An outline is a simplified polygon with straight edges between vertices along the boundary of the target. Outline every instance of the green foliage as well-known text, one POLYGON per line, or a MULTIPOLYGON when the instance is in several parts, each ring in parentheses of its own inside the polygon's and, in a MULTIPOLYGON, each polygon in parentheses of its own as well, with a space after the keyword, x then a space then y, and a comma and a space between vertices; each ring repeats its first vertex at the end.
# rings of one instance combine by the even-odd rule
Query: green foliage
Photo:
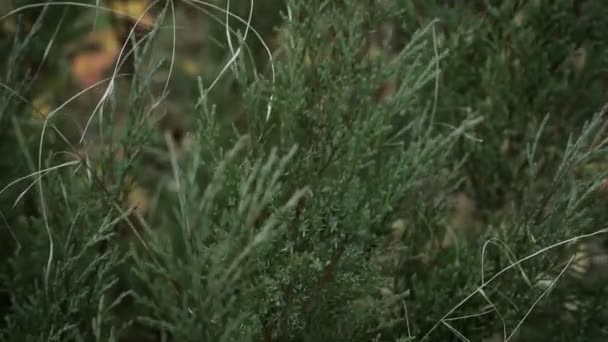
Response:
MULTIPOLYGON (((602 340, 607 334, 603 326, 607 311, 596 304, 607 292, 602 275, 605 171, 597 167, 606 159, 604 103, 606 59, 599 52, 606 48, 604 20, 608 5, 591 0, 580 10, 575 0, 452 6, 426 1, 367 3, 363 1, 287 1, 283 18, 273 17, 264 22, 257 11, 255 22, 268 42, 272 26, 277 28, 272 58, 247 25, 234 23, 233 50, 244 48, 232 67, 222 68, 233 55, 228 46, 208 54, 210 70, 228 70, 218 82, 207 74, 197 80, 173 69, 178 64, 160 26, 171 23, 173 7, 166 3, 156 27, 142 44, 130 45, 134 73, 127 83, 115 78, 86 120, 98 146, 77 147, 80 132, 63 134, 76 110, 61 106, 45 123, 34 120, 32 103, 45 71, 66 68, 55 61, 62 54, 49 47, 49 68, 34 74, 43 49, 75 33, 51 35, 39 27, 58 27, 64 8, 43 9, 33 16, 39 28, 24 19, 11 39, 1 39, 3 70, 0 97, 1 152, 0 231, 0 340, 15 341, 433 341, 498 339, 585 341, 602 340), (185 113, 190 150, 156 129, 157 117, 166 115, 173 102, 185 113), (134 180, 146 186, 149 196, 140 204, 130 202, 134 180), (158 157, 165 170, 157 171, 151 156, 158 157), (577 48, 586 58, 573 57, 577 48), (466 198, 475 205, 462 207, 466 198)), ((219 26, 207 33, 221 40, 227 27, 219 26)), ((274 1, 260 1, 261 9, 278 11, 274 1)), ((249 8, 239 3, 234 10, 246 19, 249 8)), ((193 8, 182 2, 175 9, 193 8)))

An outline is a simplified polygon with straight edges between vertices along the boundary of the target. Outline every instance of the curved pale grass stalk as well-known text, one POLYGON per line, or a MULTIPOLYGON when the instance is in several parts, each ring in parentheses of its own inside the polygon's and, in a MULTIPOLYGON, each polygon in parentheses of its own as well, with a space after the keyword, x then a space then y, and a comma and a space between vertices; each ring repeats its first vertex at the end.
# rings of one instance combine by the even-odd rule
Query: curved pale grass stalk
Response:
MULTIPOLYGON (((484 267, 486 251, 488 247, 492 244, 500 248, 505 250, 505 253, 510 262, 515 262, 516 258, 512 251, 505 242, 497 238, 491 238, 485 242, 482 248, 481 259, 481 284, 485 283, 484 267)), ((517 267, 527 285, 531 287, 533 286, 532 283, 521 265, 518 265, 517 267)))
POLYGON ((159 100, 153 107, 153 108, 160 104, 160 103, 167 93, 175 61, 176 51, 176 24, 177 26, 176 19, 174 2, 175 1, 171 0, 169 1, 171 9, 173 28, 172 32, 173 34, 172 47, 171 60, 169 68, 169 73, 166 80, 164 88, 159 100))
MULTIPOLYGON (((232 43, 232 37, 230 33, 234 30, 231 30, 229 23, 231 11, 230 10, 231 1, 227 0, 226 6, 225 19, 225 29, 226 37, 228 45, 230 51, 233 56, 237 54, 237 52, 235 52, 234 47, 232 43)), ((234 67, 233 68, 233 72, 238 75, 238 68, 234 67)), ((252 8, 253 6, 253 2, 252 2, 250 7, 252 8)), ((245 45, 246 47, 246 44, 241 44, 241 46, 245 45)))
POLYGON ((543 292, 534 302, 523 317, 518 323, 511 333, 504 341, 507 342, 511 340, 515 335, 518 331, 523 323, 537 305, 554 287, 557 282, 564 274, 568 269, 573 261, 576 255, 572 255, 566 265, 563 267, 561 271, 555 278, 551 283, 543 292))
MULTIPOLYGON (((60 167, 58 166, 42 170, 42 152, 44 144, 44 139, 48 123, 55 114, 69 103, 91 89, 109 80, 109 84, 88 121, 83 131, 80 141, 82 143, 86 134, 86 132, 97 109, 101 107, 113 89, 115 78, 124 75, 118 75, 118 69, 127 44, 135 29, 144 16, 160 0, 157 0, 149 5, 136 21, 120 51, 116 65, 111 77, 107 78, 92 85, 79 92, 47 115, 42 128, 38 150, 38 170, 36 174, 43 175, 60 167)), ((40 196, 42 215, 49 241, 49 251, 46 268, 44 272, 44 286, 47 293, 49 288, 49 280, 51 268, 54 257, 54 248, 53 235, 48 220, 47 208, 40 175, 33 184, 38 184, 38 188, 40 196)), ((59 2, 48 3, 32 4, 23 6, 11 11, 0 18, 2 20, 10 16, 28 9, 50 5, 73 6, 89 8, 107 11, 124 16, 131 17, 118 12, 111 9, 97 5, 86 4, 68 1, 57 1, 59 2)), ((62 167, 82 162, 79 160, 62 164, 62 167)), ((31 186, 30 186, 19 197, 20 199, 31 186)), ((168 79, 165 87, 168 88, 168 79)), ((172 10, 174 4, 171 0, 172 10)))
MULTIPOLYGON (((32 175, 39 175, 36 180, 19 195, 15 203, 21 199, 33 185, 38 184, 43 215, 46 230, 49 240, 49 254, 46 267, 44 274, 44 280, 45 290, 48 294, 48 283, 50 275, 50 271, 54 253, 54 246, 52 234, 48 221, 48 218, 46 210, 46 204, 43 193, 42 182, 40 181, 42 176, 54 170, 64 167, 80 163, 80 160, 71 161, 52 167, 42 170, 40 166, 41 164, 41 160, 39 157, 39 170, 32 175)), ((21 178, 11 183, 0 192, 1 193, 9 187, 24 179, 21 178)), ((32 176, 31 174, 24 178, 28 178, 32 176)), ((46 120, 45 125, 46 127, 46 120)))
POLYGON ((73 160, 56 166, 59 166, 57 167, 51 167, 52 169, 47 168, 43 173, 40 173, 32 183, 18 195, 13 204, 13 209, 17 205, 19 201, 23 198, 31 188, 39 182, 41 178, 52 171, 57 170, 61 168, 73 165, 81 165, 81 161, 82 160, 78 159, 77 160, 73 160))
MULTIPOLYGON (((72 161, 66 162, 58 165, 52 166, 48 168, 34 172, 28 175, 19 178, 13 181, 0 190, 0 195, 13 186, 29 178, 37 176, 36 180, 34 183, 47 173, 69 166, 78 164, 82 161, 78 160, 74 160, 72 161)), ((28 188, 32 186, 30 185, 28 188)))
MULTIPOLYGON (((150 10, 154 6, 160 1, 156 0, 149 5, 142 13, 137 19, 135 23, 132 27, 120 50, 112 75, 109 79, 110 81, 104 93, 94 109, 92 113, 86 123, 82 134, 79 142, 82 143, 84 140, 89 127, 97 111, 102 107, 114 88, 114 80, 118 73, 119 68, 122 66, 124 61, 128 55, 133 49, 132 49, 125 55, 125 50, 128 44, 131 37, 134 34, 135 30, 143 18, 150 10)), ((102 118, 100 113, 100 115, 100 121, 102 118)))
MULTIPOLYGON (((48 294, 48 285, 51 267, 54 256, 54 244, 51 230, 49 224, 46 203, 44 196, 44 192, 40 178, 36 183, 38 187, 40 197, 43 220, 45 224, 45 228, 49 239, 49 251, 46 268, 44 272, 44 284, 45 290, 48 294)), ((113 75, 113 77, 102 80, 84 89, 73 96, 51 112, 46 116, 41 133, 38 149, 38 172, 42 172, 42 153, 47 126, 51 118, 60 110, 68 104, 86 92, 101 84, 118 76, 113 75)))
POLYGON ((487 285, 495 280, 504 273, 514 268, 519 267, 520 264, 536 257, 552 249, 583 239, 592 237, 598 235, 608 233, 608 228, 604 228, 591 233, 577 236, 558 242, 534 252, 502 269, 479 286, 451 309, 424 335, 420 339, 421 342, 427 340, 432 333, 453 313, 459 308, 467 302, 474 296, 482 291, 487 285))
MULTIPOLYGON (((242 42, 239 47, 232 55, 229 60, 225 64, 219 73, 213 81, 209 87, 207 92, 213 89, 225 73, 234 63, 240 54, 242 47, 246 40, 251 27, 251 23, 253 11, 253 0, 251 0, 251 4, 249 13, 247 21, 245 22, 246 28, 243 37, 242 42)), ((238 18, 240 18, 227 10, 221 10, 225 12, 227 17, 232 16, 238 18)), ((197 105, 206 98, 206 93, 199 101, 197 105)), ((229 39, 229 44, 231 44, 230 41, 229 39)), ((228 23, 225 24, 228 25, 228 23)))
MULTIPOLYGON (((187 3, 189 6, 193 7, 207 15, 209 19, 210 19, 224 26, 226 26, 229 31, 232 35, 238 35, 237 31, 231 27, 225 24, 225 21, 220 18, 216 15, 203 8, 197 4, 187 3)), ((253 64, 255 74, 257 75, 257 68, 255 67, 253 53, 250 48, 247 44, 243 44, 248 56, 249 60, 253 64)), ((224 46, 220 41, 211 37, 207 37, 210 41, 222 47, 224 46)), ((251 26, 251 30, 258 39, 260 37, 255 30, 251 26)))
POLYGON ((0 21, 5 19, 11 16, 29 9, 48 6, 70 6, 87 8, 109 12, 123 17, 127 17, 132 19, 136 19, 124 13, 118 12, 111 8, 106 7, 95 4, 90 4, 78 2, 70 1, 52 1, 54 2, 37 3, 25 5, 15 9, 11 11, 0 17, 0 21))
POLYGON ((43 54, 43 56, 34 75, 32 79, 34 80, 37 78, 41 71, 45 61, 47 60, 49 54, 55 40, 57 36, 64 21, 66 12, 64 10, 61 17, 61 18, 56 28, 47 45, 43 54))
POLYGON ((16 235, 11 228, 5 216, 1 210, 0 212, 0 217, 1 217, 4 224, 9 233, 15 242, 17 246, 14 252, 16 256, 17 255, 18 255, 22 247, 22 246, 19 240, 16 235))
MULTIPOLYGON (((271 79, 272 85, 267 107, 266 120, 268 121, 270 117, 274 100, 274 94, 276 78, 276 73, 272 53, 269 47, 256 29, 251 26, 251 19, 253 7, 253 0, 250 9, 250 17, 248 21, 246 21, 240 17, 218 6, 199 0, 185 0, 186 3, 200 10, 204 10, 199 5, 203 5, 224 13, 229 16, 246 25, 247 29, 253 33, 261 43, 267 54, 269 59, 271 70, 271 79)), ((233 63, 235 58, 233 53, 233 58, 227 63, 209 89, 210 90, 221 77, 228 67, 233 63)), ((205 100, 206 95, 197 102, 196 106, 198 106, 205 100)), ((243 40, 243 45, 245 40, 247 31, 246 30, 243 40)))
MULTIPOLYGON (((14 96, 30 107, 42 117, 43 117, 47 116, 39 110, 39 109, 35 107, 24 97, 15 90, 10 87, 4 83, 0 82, 0 88, 3 88, 8 91, 14 96)), ((68 145, 73 149, 75 149, 72 143, 61 132, 56 126, 52 125, 51 127, 59 136, 63 142, 64 142, 68 145)))

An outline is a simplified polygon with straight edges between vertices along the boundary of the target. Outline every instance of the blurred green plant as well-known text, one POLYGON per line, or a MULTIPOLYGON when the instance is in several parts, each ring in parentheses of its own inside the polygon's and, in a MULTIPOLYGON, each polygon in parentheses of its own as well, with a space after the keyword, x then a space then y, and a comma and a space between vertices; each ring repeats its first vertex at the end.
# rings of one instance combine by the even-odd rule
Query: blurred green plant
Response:
POLYGON ((363 1, 259 1, 249 23, 249 3, 183 1, 159 4, 155 29, 126 43, 131 75, 107 81, 85 118, 95 139, 80 141, 81 131, 71 132, 66 122, 83 113, 61 103, 73 95, 56 87, 59 108, 43 121, 33 119, 34 101, 45 78, 71 82, 60 46, 77 38, 82 26, 64 27, 66 12, 90 21, 90 10, 66 5, 42 6, 1 19, 14 21, 16 30, 0 39, 2 68, 0 97, 1 203, 0 340, 225 341, 358 341, 531 340, 591 341, 603 339, 606 310, 596 304, 606 291, 602 271, 605 188, 604 58, 599 54, 606 45, 602 17, 608 9, 601 1, 564 0, 450 5, 450 1, 367 2, 363 1), (196 10, 229 8, 245 19, 224 24, 226 13, 206 17, 214 29, 204 30, 211 51, 197 55, 208 69, 195 79, 173 47, 201 33, 178 31, 178 25, 196 10), (185 121, 185 132, 165 132, 156 124, 166 118, 185 121), (147 189, 133 196, 138 183, 147 189), (41 144, 42 125, 48 126, 41 144))

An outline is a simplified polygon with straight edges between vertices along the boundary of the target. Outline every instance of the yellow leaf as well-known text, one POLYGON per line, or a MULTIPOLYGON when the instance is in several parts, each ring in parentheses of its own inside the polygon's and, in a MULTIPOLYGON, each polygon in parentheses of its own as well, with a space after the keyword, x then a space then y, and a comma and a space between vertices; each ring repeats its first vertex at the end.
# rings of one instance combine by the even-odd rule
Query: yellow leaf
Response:
POLYGON ((187 74, 190 75, 199 75, 201 74, 201 70, 200 65, 193 60, 191 59, 187 59, 182 62, 182 67, 187 74))
POLYGON ((35 111, 35 114, 34 112, 35 117, 39 119, 44 120, 51 111, 51 105, 48 96, 42 95, 40 95, 33 99, 32 105, 35 111))
POLYGON ((133 20, 137 20, 141 17, 139 24, 145 27, 150 27, 154 25, 154 17, 150 13, 145 11, 151 3, 147 0, 109 0, 109 7, 113 10, 114 14, 121 16, 127 17, 133 20))
POLYGON ((127 195, 127 204, 129 208, 135 208, 139 214, 144 215, 148 212, 149 208, 149 198, 147 192, 142 188, 138 186, 134 186, 131 190, 127 195))

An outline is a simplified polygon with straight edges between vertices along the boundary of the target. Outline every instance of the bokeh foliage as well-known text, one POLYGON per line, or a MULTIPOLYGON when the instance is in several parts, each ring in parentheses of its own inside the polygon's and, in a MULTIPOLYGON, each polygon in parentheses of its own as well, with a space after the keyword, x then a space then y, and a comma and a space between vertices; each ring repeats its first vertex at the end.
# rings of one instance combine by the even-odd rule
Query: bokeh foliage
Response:
MULTIPOLYGON (((123 35, 131 24, 90 8, 66 5, 23 7, 32 2, 14 2, 22 11, 2 18, 0 112, 0 187, 28 174, 32 176, 0 192, 0 315, 0 339, 10 341, 174 341, 393 341, 504 340, 592 341, 605 339, 604 272, 605 158, 606 41, 608 5, 599 0, 482 2, 428 1, 255 1, 251 28, 233 18, 224 26, 225 14, 209 5, 226 8, 227 2, 163 2, 154 8, 155 27, 121 41, 131 53, 119 72, 129 73, 99 87, 83 105, 61 106, 79 90, 71 72, 81 37, 93 29, 120 27, 123 35), (42 95, 57 111, 45 122, 37 105, 42 95), (94 114, 86 139, 78 140, 90 115, 94 114), (237 50, 241 52, 231 67, 223 68, 237 50), (215 84, 215 76, 225 69, 225 75, 215 84)), ((229 9, 247 21, 249 2, 234 2, 229 9)))

